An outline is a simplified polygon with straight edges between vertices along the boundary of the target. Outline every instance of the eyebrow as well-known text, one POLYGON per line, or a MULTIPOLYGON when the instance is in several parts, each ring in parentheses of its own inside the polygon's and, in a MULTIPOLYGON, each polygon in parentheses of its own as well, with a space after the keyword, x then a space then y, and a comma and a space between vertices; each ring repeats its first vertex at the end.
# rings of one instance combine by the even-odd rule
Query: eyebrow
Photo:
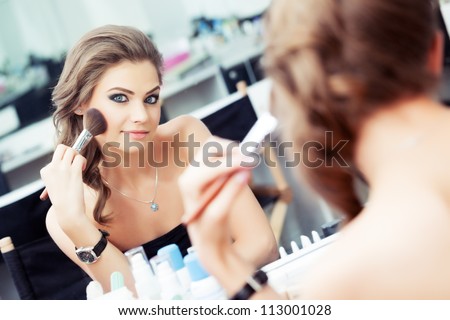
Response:
MULTIPOLYGON (((134 92, 130 90, 120 87, 116 87, 109 89, 108 92, 116 90, 123 91, 129 94, 134 95, 134 92)), ((159 89, 160 89, 160 85, 157 85, 157 86, 145 93, 145 95, 146 95, 150 94, 159 89)))

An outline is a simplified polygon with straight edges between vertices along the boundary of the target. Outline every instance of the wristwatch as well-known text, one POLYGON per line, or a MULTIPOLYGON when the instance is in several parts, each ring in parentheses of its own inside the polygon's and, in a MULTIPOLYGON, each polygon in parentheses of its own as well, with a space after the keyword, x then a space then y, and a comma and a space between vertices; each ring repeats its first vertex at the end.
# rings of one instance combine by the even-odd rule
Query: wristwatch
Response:
POLYGON ((75 246, 75 250, 76 254, 81 261, 87 264, 91 264, 96 262, 100 257, 102 252, 103 252, 107 245, 107 236, 109 236, 109 233, 103 230, 99 230, 101 234, 101 237, 99 241, 95 246, 91 247, 84 247, 76 248, 75 246))
POLYGON ((234 295, 229 299, 232 300, 246 300, 250 298, 253 294, 260 291, 266 285, 268 281, 268 277, 266 273, 265 272, 261 270, 257 270, 252 276, 248 277, 246 282, 244 286, 234 295))

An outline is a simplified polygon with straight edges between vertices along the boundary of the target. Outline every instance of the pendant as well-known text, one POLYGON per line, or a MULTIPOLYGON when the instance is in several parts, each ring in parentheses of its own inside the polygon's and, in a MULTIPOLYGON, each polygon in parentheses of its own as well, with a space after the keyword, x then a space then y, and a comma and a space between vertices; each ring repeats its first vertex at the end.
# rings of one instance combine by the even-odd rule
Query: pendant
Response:
POLYGON ((151 203, 150 207, 153 212, 154 212, 158 211, 159 207, 159 205, 155 202, 151 202, 151 203))

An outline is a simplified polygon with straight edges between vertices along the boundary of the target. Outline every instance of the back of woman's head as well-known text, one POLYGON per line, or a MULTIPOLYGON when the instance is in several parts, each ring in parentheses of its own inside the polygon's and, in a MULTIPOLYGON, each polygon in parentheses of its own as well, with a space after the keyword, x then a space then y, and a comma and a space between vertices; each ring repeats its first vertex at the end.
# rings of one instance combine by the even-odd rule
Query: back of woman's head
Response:
POLYGON ((353 190, 353 170, 332 158, 335 154, 331 150, 339 140, 349 141, 340 154, 348 165, 354 164, 354 148, 362 121, 374 111, 399 99, 429 93, 435 86, 437 78, 428 68, 427 63, 436 30, 434 0, 275 0, 266 17, 267 47, 264 59, 266 71, 274 81, 274 97, 278 114, 285 120, 288 135, 299 148, 307 141, 318 141, 324 148, 313 148, 307 153, 323 165, 305 170, 306 176, 314 188, 327 200, 352 218, 360 211, 361 206, 353 190), (325 131, 333 131, 333 141, 325 138, 325 131))
MULTIPOLYGON (((85 34, 74 46, 67 55, 62 73, 52 95, 52 100, 55 107, 54 120, 58 133, 58 143, 71 146, 83 129, 82 116, 75 113, 77 109, 87 104, 92 96, 95 87, 108 68, 124 61, 138 62, 149 61, 155 66, 160 82, 162 82, 162 56, 154 45, 144 33, 132 27, 106 25, 95 29, 85 34)), ((97 204, 94 210, 94 216, 97 221, 102 222, 106 221, 100 215, 110 191, 101 179, 98 167, 101 160, 101 153, 98 146, 92 141, 82 153, 87 159, 87 167, 83 175, 84 182, 99 192, 97 204)))

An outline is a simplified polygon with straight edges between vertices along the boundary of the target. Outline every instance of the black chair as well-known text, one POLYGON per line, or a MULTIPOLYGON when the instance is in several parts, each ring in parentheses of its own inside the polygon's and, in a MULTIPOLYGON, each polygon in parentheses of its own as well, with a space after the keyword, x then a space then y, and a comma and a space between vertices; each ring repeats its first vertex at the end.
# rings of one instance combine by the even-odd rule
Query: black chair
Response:
POLYGON ((86 299, 85 289, 90 280, 87 274, 83 271, 60 250, 51 238, 46 230, 45 221, 46 214, 51 204, 48 200, 43 202, 38 198, 43 188, 0 208, 0 246, 3 258, 9 271, 21 299, 38 299, 51 300, 55 299, 62 300, 86 299))
POLYGON ((36 88, 29 91, 24 94, 11 103, 15 106, 17 114, 19 118, 21 128, 25 127, 35 122, 51 116, 52 107, 51 106, 51 89, 46 87, 42 88, 36 88))
POLYGON ((233 93, 237 91, 237 84, 242 81, 246 82, 248 84, 252 84, 254 81, 250 77, 249 70, 249 66, 248 62, 244 62, 227 68, 220 67, 221 74, 223 78, 229 94, 233 93))

